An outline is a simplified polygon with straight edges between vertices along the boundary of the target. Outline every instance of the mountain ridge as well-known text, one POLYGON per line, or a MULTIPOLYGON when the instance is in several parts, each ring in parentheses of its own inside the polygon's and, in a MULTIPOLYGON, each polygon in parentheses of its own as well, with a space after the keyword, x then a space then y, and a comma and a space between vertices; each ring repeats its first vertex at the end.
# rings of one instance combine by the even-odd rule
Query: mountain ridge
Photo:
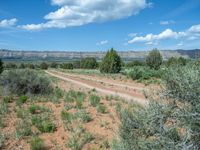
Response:
MULTIPOLYGON (((46 60, 50 58, 52 59, 56 58, 54 59, 79 59, 87 57, 94 57, 97 59, 102 59, 106 52, 107 51, 91 51, 87 52, 79 51, 81 52, 75 51, 38 51, 30 50, 32 51, 24 50, 16 50, 0 49, 0 58, 3 59, 37 59, 46 60)), ((194 58, 198 55, 196 54, 200 54, 200 49, 185 50, 181 49, 176 49, 178 50, 160 50, 161 53, 164 59, 168 59, 171 57, 177 57, 194 58)), ((139 59, 139 60, 143 59, 147 56, 149 51, 138 51, 130 50, 128 51, 118 51, 118 54, 125 60, 135 60, 139 59)))

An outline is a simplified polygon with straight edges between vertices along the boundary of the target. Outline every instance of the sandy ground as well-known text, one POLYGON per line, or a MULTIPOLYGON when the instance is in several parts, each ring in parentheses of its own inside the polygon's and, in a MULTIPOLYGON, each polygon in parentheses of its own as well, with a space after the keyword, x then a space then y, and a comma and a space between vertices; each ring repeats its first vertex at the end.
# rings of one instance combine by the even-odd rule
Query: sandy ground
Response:
MULTIPOLYGON (((97 109, 89 104, 88 98, 88 94, 85 100, 83 105, 84 109, 91 115, 92 119, 90 122, 81 124, 85 129, 94 136, 94 140, 86 144, 82 148, 82 150, 107 149, 111 148, 102 148, 101 145, 106 141, 112 142, 113 138, 115 138, 117 134, 119 125, 120 123, 118 115, 116 111, 116 106, 119 102, 124 108, 130 104, 120 100, 108 100, 104 97, 110 95, 114 96, 116 95, 129 102, 132 101, 145 105, 148 103, 144 95, 144 91, 149 92, 151 88, 145 85, 126 79, 119 78, 115 79, 108 77, 99 76, 94 74, 90 75, 68 73, 55 70, 49 70, 45 72, 51 76, 58 78, 59 80, 56 82, 54 84, 63 90, 67 92, 71 89, 77 91, 83 91, 84 93, 89 93, 95 89, 96 93, 101 96, 101 104, 105 106, 108 112, 104 114, 97 112, 97 109)), ((37 102, 30 101, 22 106, 22 108, 27 109, 33 103, 40 106, 43 106, 51 110, 51 117, 56 126, 55 132, 51 133, 43 133, 39 134, 39 137, 44 140, 45 150, 68 150, 69 148, 65 146, 71 135, 71 133, 65 130, 63 122, 61 118, 61 113, 67 103, 63 101, 57 104, 49 101, 47 102, 37 102)), ((11 102, 13 103, 9 103, 9 113, 5 117, 5 127, 0 131, 7 135, 7 138, 5 142, 3 149, 10 150, 29 150, 30 148, 29 143, 32 136, 25 137, 19 140, 16 140, 15 135, 15 131, 16 124, 18 120, 16 112, 18 108, 16 106, 15 101, 11 102)), ((72 109, 71 112, 77 112, 77 109, 72 109)))
POLYGON ((102 93, 105 95, 115 95, 120 97, 124 99, 124 100, 137 102, 143 105, 145 105, 148 103, 144 95, 144 92, 146 92, 149 90, 144 85, 137 83, 132 82, 134 81, 127 83, 128 82, 123 82, 118 80, 114 80, 106 78, 99 79, 99 77, 97 76, 88 77, 87 75, 76 75, 62 72, 54 70, 49 70, 45 72, 50 75, 58 78, 64 81, 70 82, 80 87, 84 87, 90 89, 94 89, 101 93, 102 93))

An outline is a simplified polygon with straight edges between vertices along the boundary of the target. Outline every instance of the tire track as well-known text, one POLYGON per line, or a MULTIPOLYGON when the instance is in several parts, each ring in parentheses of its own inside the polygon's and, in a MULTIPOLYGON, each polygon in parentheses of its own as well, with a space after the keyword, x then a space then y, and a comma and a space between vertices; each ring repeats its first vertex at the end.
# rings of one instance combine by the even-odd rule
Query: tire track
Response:
POLYGON ((79 86, 80 86, 90 89, 95 89, 99 92, 106 95, 115 95, 125 99, 126 100, 130 102, 132 102, 133 101, 138 103, 144 105, 148 104, 147 100, 142 98, 138 98, 128 94, 120 92, 114 91, 110 89, 109 90, 107 89, 101 88, 97 86, 92 85, 88 83, 81 82, 69 77, 66 77, 67 75, 65 74, 65 78, 63 75, 59 75, 53 72, 49 71, 44 71, 48 74, 55 77, 60 79, 66 81, 76 84, 79 86))

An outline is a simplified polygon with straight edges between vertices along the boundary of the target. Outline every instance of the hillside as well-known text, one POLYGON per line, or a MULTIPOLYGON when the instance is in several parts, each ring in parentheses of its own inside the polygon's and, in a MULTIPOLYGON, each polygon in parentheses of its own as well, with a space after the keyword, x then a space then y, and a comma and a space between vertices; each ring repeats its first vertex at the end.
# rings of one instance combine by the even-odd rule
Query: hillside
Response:
MULTIPOLYGON (((87 52, 59 51, 18 51, 10 50, 0 49, 0 58, 3 59, 8 59, 25 60, 66 60, 76 60, 87 57, 94 57, 98 59, 99 61, 105 54, 106 53, 102 51, 94 52, 87 52)), ((176 57, 180 57, 180 56, 188 58, 195 58, 195 57, 199 52, 200 54, 200 49, 196 49, 192 50, 162 50, 161 52, 162 54, 164 59, 167 59, 173 56, 176 57)), ((123 60, 141 60, 145 58, 148 53, 148 51, 118 51, 119 55, 121 56, 123 60)))

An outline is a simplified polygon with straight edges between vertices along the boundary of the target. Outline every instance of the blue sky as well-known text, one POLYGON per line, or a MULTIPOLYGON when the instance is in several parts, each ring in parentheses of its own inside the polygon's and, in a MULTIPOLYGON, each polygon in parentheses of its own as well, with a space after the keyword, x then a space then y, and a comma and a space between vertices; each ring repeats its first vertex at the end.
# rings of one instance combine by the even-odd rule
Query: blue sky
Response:
POLYGON ((0 0, 0 48, 19 50, 55 50, 78 51, 103 51, 113 47, 118 50, 148 50, 153 48, 166 49, 189 49, 200 48, 200 0, 17 0, 0 0))

